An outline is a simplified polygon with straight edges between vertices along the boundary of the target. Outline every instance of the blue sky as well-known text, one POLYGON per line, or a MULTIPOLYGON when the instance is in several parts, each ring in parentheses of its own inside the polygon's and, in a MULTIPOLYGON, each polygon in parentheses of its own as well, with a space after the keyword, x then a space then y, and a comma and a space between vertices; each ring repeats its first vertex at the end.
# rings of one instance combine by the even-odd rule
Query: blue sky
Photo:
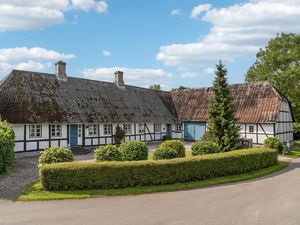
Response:
POLYGON ((244 81, 244 75, 249 67, 254 62, 256 52, 267 44, 268 40, 280 32, 300 32, 300 26, 297 22, 300 18, 300 0, 283 1, 275 0, 226 1, 166 0, 137 0, 125 1, 110 0, 106 1, 84 0, 41 0, 37 1, 21 0, 0 0, 0 78, 3 78, 13 68, 53 73, 55 62, 61 59, 67 62, 67 71, 69 76, 73 76, 108 81, 113 81, 113 72, 118 69, 123 70, 126 83, 146 87, 153 83, 160 83, 165 90, 182 85, 190 87, 203 87, 210 86, 214 77, 213 70, 219 59, 223 60, 228 69, 229 83, 240 83, 244 81))

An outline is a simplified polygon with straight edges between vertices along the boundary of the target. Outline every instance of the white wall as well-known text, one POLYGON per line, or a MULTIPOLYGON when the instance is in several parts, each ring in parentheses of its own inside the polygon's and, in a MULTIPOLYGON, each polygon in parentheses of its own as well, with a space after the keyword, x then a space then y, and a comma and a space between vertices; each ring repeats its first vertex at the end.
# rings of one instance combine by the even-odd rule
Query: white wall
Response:
POLYGON ((291 143, 293 140, 293 125, 292 121, 291 110, 288 103, 282 100, 280 110, 277 121, 276 128, 276 137, 278 137, 282 142, 291 143))
POLYGON ((248 139, 252 139, 253 143, 256 144, 263 144, 263 143, 266 138, 274 136, 274 125, 273 123, 263 124, 258 124, 254 123, 256 124, 238 124, 240 127, 240 137, 248 139), (250 126, 253 126, 254 128, 254 132, 252 133, 250 133, 250 126))

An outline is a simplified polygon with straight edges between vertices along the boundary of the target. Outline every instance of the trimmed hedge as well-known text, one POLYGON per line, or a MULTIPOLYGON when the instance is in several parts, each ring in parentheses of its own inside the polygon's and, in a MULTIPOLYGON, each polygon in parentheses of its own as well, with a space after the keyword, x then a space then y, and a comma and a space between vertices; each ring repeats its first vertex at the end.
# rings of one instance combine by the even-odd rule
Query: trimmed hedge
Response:
POLYGON ((63 162, 70 162, 74 161, 74 159, 73 154, 71 150, 67 148, 56 146, 55 146, 44 150, 41 154, 39 158, 39 165, 40 167, 46 164, 58 163, 63 162))
POLYGON ((122 160, 126 161, 130 161, 145 160, 148 158, 148 149, 147 145, 143 142, 139 141, 128 141, 124 143, 122 143, 119 147, 119 151, 121 152, 122 160))
POLYGON ((211 141, 198 141, 193 143, 191 148, 192 152, 193 157, 194 156, 198 155, 211 154, 219 152, 218 149, 218 145, 215 143, 211 141))
POLYGON ((83 190, 102 189, 121 188, 138 186, 161 185, 188 182, 201 180, 223 176, 240 174, 260 169, 277 164, 277 151, 273 149, 258 148, 260 149, 254 149, 240 150, 223 153, 219 153, 185 158, 178 158, 169 160, 153 161, 155 160, 128 162, 105 162, 101 163, 93 162, 84 162, 62 163, 45 165, 41 169, 41 184, 48 190, 83 190))
POLYGON ((160 147, 156 149, 153 154, 153 159, 156 160, 169 159, 178 158, 179 156, 178 157, 178 152, 173 149, 168 148, 164 147, 160 147))
POLYGON ((109 144, 107 145, 106 145, 96 149, 94 152, 94 155, 97 162, 104 161, 121 161, 121 154, 117 147, 113 145, 109 144))
POLYGON ((185 149, 184 145, 181 141, 177 140, 167 140, 160 144, 161 149, 162 148, 166 148, 174 150, 178 153, 178 157, 185 157, 185 149))
POLYGON ((5 121, 1 122, 0 123, 0 174, 6 172, 14 163, 14 136, 15 138, 14 132, 10 124, 5 121))

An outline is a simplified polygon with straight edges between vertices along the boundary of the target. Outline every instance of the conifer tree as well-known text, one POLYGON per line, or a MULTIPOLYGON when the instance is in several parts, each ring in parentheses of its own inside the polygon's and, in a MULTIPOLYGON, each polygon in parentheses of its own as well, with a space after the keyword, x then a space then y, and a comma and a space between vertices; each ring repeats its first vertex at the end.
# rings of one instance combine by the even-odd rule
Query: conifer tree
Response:
POLYGON ((236 123, 235 114, 235 109, 227 81, 227 70, 220 60, 219 65, 216 65, 217 70, 215 71, 216 77, 213 83, 212 92, 213 92, 211 101, 209 106, 208 131, 206 135, 206 139, 213 141, 219 145, 219 151, 223 152, 232 150, 237 146, 239 136, 238 132, 239 128, 236 123))

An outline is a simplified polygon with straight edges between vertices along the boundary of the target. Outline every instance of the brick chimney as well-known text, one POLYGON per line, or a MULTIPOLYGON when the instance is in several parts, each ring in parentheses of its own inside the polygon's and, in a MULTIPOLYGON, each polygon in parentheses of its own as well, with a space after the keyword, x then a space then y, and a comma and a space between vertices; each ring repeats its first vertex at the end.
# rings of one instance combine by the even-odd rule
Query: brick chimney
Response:
POLYGON ((55 63, 55 73, 58 80, 67 81, 66 67, 66 63, 61 60, 55 63))
POLYGON ((121 71, 117 71, 113 74, 115 74, 115 82, 117 86, 124 86, 123 74, 125 74, 121 71))

